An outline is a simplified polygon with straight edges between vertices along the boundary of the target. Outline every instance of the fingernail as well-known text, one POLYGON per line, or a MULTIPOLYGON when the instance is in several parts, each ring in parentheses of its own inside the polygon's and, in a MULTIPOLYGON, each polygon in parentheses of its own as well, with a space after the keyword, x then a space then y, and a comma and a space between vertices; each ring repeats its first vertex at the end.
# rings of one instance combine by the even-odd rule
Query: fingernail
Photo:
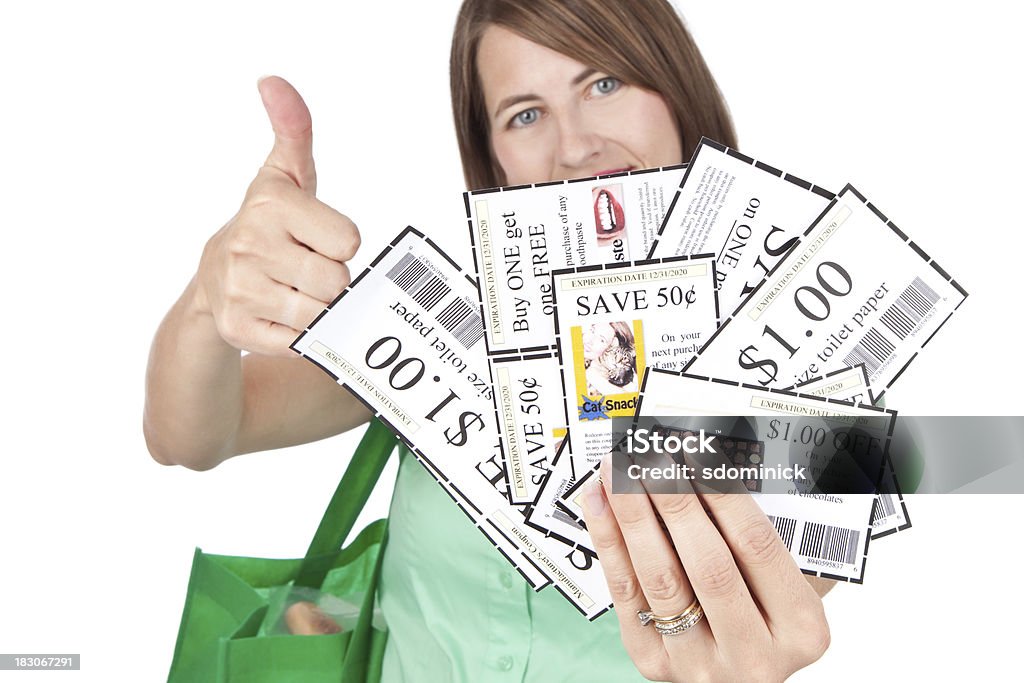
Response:
POLYGON ((596 517, 602 515, 607 505, 606 497, 604 493, 603 486, 600 481, 594 481, 588 488, 584 496, 585 504, 590 515, 596 517))
POLYGON ((262 82, 271 76, 271 74, 267 74, 260 76, 257 80, 257 86, 259 89, 259 87, 262 83, 262 82))

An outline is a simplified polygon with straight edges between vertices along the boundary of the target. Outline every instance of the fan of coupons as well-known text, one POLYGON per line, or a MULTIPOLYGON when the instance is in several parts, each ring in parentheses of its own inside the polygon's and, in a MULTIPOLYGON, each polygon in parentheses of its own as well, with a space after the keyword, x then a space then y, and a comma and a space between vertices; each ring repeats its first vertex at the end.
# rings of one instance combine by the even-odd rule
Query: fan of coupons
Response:
MULTIPOLYGON (((855 582, 862 581, 868 541, 911 525, 884 445, 896 415, 878 402, 968 295, 926 251, 849 184, 837 194, 705 138, 688 164, 572 181, 465 193, 475 272, 467 272, 419 231, 407 227, 293 344, 293 348, 355 394, 404 441, 470 519, 537 590, 552 584, 590 620, 609 610, 611 599, 576 496, 605 454, 627 442, 629 453, 663 443, 716 454, 718 464, 669 456, 657 474, 658 485, 699 475, 731 481, 756 497, 804 572, 855 582), (823 484, 837 453, 854 450, 876 451, 877 472, 867 493, 823 484), (744 416, 727 427, 696 429, 710 416, 744 416), (371 336, 350 334, 352 319, 373 320, 371 336)), ((629 476, 654 476, 655 468, 633 466, 629 476)))

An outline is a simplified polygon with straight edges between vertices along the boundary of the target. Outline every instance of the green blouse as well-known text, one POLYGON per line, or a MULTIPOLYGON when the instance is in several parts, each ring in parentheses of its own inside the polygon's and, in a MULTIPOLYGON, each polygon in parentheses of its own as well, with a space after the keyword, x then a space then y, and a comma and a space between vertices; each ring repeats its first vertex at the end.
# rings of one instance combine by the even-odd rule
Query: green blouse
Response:
POLYGON ((536 594, 519 574, 491 545, 411 454, 403 449, 390 515, 389 537, 382 568, 379 602, 389 627, 382 679, 385 683, 396 681, 464 681, 479 682, 546 681, 644 681, 623 647, 616 615, 611 611, 589 623, 571 604, 550 586, 536 594))

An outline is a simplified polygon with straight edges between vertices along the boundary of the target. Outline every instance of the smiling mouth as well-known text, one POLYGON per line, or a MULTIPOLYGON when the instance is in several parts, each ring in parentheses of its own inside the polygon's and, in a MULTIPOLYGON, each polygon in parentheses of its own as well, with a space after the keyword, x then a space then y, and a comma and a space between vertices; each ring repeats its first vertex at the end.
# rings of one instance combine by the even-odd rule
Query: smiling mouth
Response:
POLYGON ((594 206, 598 237, 609 237, 613 234, 621 231, 625 225, 624 213, 621 206, 610 192, 606 190, 601 190, 596 198, 594 206))

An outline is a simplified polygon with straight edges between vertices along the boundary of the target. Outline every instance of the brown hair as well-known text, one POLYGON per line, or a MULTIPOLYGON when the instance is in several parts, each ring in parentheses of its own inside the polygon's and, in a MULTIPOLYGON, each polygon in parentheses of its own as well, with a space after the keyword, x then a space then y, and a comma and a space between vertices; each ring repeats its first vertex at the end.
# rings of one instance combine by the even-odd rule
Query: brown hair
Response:
POLYGON ((530 40, 633 85, 659 93, 675 116, 685 161, 689 159, 703 135, 734 148, 738 145, 726 104, 699 51, 678 14, 666 0, 464 0, 456 23, 450 58, 451 95, 458 142, 467 186, 472 190, 505 184, 505 177, 492 152, 489 126, 477 65, 477 50, 482 35, 489 25, 500 25, 530 40))

